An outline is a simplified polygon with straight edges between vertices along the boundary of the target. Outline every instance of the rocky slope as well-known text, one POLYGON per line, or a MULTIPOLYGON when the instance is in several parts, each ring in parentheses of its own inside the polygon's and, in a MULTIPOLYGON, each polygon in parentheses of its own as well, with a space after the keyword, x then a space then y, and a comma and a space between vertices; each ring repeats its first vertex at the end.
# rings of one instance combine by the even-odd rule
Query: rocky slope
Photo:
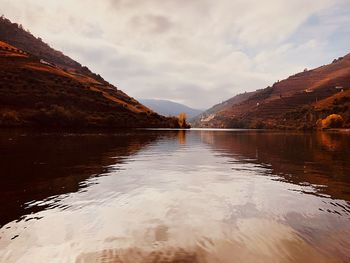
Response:
POLYGON ((335 60, 330 64, 311 70, 302 72, 294 75, 284 80, 275 83, 270 87, 250 93, 241 94, 205 112, 205 114, 196 119, 191 125, 198 127, 250 128, 309 129, 316 128, 317 121, 331 114, 340 114, 344 120, 344 127, 350 127, 350 54, 345 56, 335 60))
POLYGON ((72 127, 99 127, 118 128, 141 127, 178 127, 177 119, 161 116, 127 95, 100 77, 63 54, 51 48, 40 39, 34 37, 20 26, 4 18, 0 18, 0 126, 72 127))

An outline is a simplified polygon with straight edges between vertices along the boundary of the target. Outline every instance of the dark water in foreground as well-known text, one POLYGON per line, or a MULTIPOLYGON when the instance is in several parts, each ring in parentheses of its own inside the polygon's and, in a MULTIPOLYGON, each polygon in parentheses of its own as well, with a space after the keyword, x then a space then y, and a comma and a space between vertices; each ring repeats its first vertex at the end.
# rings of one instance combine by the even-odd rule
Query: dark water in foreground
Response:
POLYGON ((259 262, 350 262, 350 134, 328 133, 294 133, 243 131, 134 131, 111 134, 37 134, 22 132, 0 132, 0 262, 125 262, 129 263, 154 262, 206 262, 210 263, 259 262))

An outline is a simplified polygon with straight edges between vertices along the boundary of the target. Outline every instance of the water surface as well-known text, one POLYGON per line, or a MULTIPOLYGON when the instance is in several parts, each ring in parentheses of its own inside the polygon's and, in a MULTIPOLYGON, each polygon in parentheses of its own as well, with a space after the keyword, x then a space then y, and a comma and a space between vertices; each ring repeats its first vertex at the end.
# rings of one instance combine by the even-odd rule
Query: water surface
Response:
POLYGON ((0 262, 179 262, 231 262, 350 262, 350 135, 345 133, 308 133, 234 130, 218 131, 205 130, 175 131, 148 130, 111 133, 40 133, 17 131, 4 131, 0 133, 0 262))

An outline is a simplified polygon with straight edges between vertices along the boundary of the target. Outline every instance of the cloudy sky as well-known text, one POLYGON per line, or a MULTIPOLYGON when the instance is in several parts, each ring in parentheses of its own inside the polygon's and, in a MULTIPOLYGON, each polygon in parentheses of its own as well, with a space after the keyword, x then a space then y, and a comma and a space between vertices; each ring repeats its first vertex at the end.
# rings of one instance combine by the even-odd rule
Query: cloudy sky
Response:
POLYGON ((266 87, 274 82, 304 69, 329 63, 335 58, 350 52, 350 0, 173 0, 0 0, 0 12, 13 21, 20 23, 35 35, 41 37, 53 47, 58 49, 102 76, 135 98, 149 98, 168 99, 199 108, 206 108, 229 98, 238 93, 266 87))

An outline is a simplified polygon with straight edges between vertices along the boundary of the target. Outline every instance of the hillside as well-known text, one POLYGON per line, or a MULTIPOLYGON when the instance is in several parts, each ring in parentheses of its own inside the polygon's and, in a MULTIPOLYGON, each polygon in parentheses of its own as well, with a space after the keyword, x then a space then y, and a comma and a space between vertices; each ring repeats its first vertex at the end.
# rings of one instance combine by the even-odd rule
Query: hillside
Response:
POLYGON ((24 30, 22 25, 12 22, 4 17, 0 17, 0 40, 27 52, 37 57, 56 65, 65 70, 73 71, 77 73, 88 75, 94 78, 99 80, 101 82, 108 84, 101 76, 93 73, 86 67, 77 62, 65 55, 61 52, 53 49, 47 44, 39 37, 38 38, 34 36, 28 31, 24 30))
POLYGON ((335 60, 330 64, 311 70, 302 72, 294 75, 284 80, 275 83, 270 87, 250 93, 241 94, 205 112, 208 114, 194 120, 196 121, 191 124, 196 127, 215 127, 238 128, 267 128, 290 129, 309 129, 316 128, 317 121, 331 114, 339 114, 344 119, 344 127, 350 127, 350 54, 335 60))
POLYGON ((200 114, 203 111, 196 109, 194 109, 183 104, 177 103, 169 100, 147 99, 139 99, 140 102, 149 108, 162 115, 167 116, 177 116, 182 112, 186 113, 186 114, 189 120, 190 119, 200 114))
POLYGON ((112 127, 117 128, 140 127, 178 127, 177 119, 163 117, 149 109, 107 82, 97 75, 61 53, 54 50, 40 40, 34 37, 16 24, 12 24, 9 20, 2 18, 0 22, 0 40, 8 39, 0 42, 0 126, 28 126, 51 127, 112 127))
POLYGON ((225 108, 229 108, 242 102, 249 98, 254 92, 244 92, 246 93, 239 94, 221 103, 217 104, 210 108, 206 110, 192 119, 192 122, 198 125, 202 124, 207 123, 212 119, 215 117, 216 113, 217 113, 225 109, 225 108))

